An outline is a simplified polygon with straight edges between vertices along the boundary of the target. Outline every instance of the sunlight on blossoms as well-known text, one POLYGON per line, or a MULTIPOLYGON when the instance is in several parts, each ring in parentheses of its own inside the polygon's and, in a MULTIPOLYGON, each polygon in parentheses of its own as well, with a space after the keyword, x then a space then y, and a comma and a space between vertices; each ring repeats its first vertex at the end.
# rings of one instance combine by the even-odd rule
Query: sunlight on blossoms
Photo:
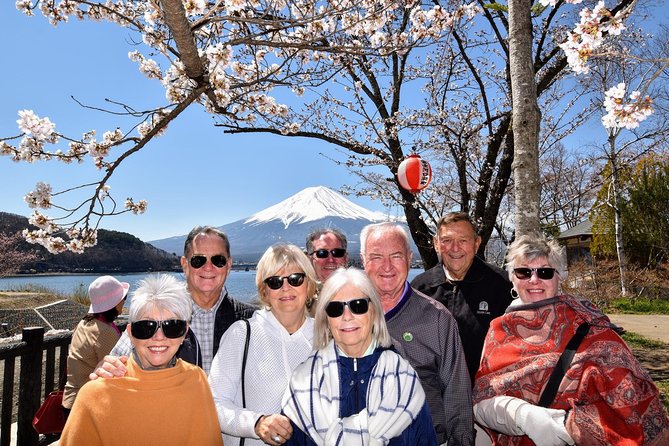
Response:
POLYGON ((52 201, 51 203, 52 188, 49 184, 42 182, 38 182, 35 190, 30 192, 24 197, 24 201, 27 203, 30 208, 38 208, 47 209, 51 207, 52 201))
POLYGON ((55 125, 47 118, 40 119, 32 110, 22 110, 17 113, 20 118, 16 121, 20 130, 27 135, 31 136, 40 142, 50 138, 55 130, 55 125))
POLYGON ((594 50, 601 46, 604 42, 603 33, 608 33, 612 35, 620 35, 625 28, 622 15, 621 13, 613 17, 602 0, 593 9, 583 8, 580 13, 581 20, 574 30, 568 34, 566 41, 559 45, 567 57, 567 61, 570 67, 575 73, 584 74, 589 72, 589 67, 586 65, 589 58, 594 54, 594 50))
POLYGON ((633 129, 638 127, 640 123, 650 116, 653 112, 651 107, 652 101, 648 96, 641 98, 639 91, 634 91, 630 94, 628 103, 625 103, 624 99, 626 87, 625 83, 620 83, 605 92, 604 106, 607 112, 602 118, 602 124, 606 127, 614 130, 620 128, 633 129))

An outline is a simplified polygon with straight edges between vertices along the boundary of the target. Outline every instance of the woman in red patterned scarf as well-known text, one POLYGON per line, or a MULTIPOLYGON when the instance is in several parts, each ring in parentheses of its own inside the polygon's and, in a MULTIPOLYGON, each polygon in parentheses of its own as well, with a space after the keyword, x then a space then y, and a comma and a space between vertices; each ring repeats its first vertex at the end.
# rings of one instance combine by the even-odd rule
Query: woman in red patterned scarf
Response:
POLYGON ((563 249, 557 243, 536 235, 524 235, 512 243, 507 254, 507 269, 514 286, 512 293, 516 298, 503 316, 493 320, 487 335, 474 389, 474 412, 476 421, 486 429, 495 445, 665 445, 669 445, 669 420, 660 400, 657 388, 618 334, 617 329, 603 313, 586 300, 561 293, 560 283, 566 276, 566 261, 563 249), (572 358, 560 358, 574 336, 582 339, 576 348, 571 341, 570 349, 576 351, 572 358), (559 360, 566 372, 550 379, 559 360), (553 397, 543 393, 550 386, 556 390, 553 397))

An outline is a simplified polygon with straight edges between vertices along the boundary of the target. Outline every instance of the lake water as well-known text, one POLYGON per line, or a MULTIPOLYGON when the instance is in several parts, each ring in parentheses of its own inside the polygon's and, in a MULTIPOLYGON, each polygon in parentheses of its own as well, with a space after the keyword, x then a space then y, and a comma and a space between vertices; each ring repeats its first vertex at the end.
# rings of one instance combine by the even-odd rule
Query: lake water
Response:
MULTIPOLYGON (((86 291, 88 287, 99 275, 93 274, 89 275, 50 275, 28 276, 16 276, 0 278, 0 290, 22 290, 32 286, 49 289, 67 296, 80 288, 86 291)), ((247 302, 254 300, 257 294, 255 283, 256 270, 247 271, 233 270, 226 281, 226 286, 230 295, 235 298, 247 302)), ((146 277, 149 273, 135 273, 112 275, 119 280, 127 282, 131 285, 131 291, 137 287, 139 281, 146 277)), ((424 270, 421 269, 412 269, 409 273, 409 281, 424 270)), ((182 273, 167 273, 173 275, 181 280, 185 280, 182 273)))

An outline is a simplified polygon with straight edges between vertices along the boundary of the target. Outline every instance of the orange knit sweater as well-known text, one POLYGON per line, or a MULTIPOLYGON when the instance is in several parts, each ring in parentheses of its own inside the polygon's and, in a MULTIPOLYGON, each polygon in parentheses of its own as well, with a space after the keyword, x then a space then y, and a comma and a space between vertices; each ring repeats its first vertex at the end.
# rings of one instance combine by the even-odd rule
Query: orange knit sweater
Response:
POLYGON ((139 444, 144 445, 223 445, 216 410, 205 373, 200 368, 179 360, 174 367, 149 371, 141 369, 131 357, 128 362, 128 373, 124 378, 98 379, 85 384, 80 390, 60 440, 60 446, 139 444))

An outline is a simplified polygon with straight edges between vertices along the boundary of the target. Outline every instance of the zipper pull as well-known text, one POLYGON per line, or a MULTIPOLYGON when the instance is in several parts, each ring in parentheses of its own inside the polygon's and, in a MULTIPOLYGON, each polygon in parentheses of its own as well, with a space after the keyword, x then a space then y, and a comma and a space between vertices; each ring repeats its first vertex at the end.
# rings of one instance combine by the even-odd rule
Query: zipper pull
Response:
POLYGON ((353 358, 354 360, 354 372, 357 372, 357 358, 353 358))

